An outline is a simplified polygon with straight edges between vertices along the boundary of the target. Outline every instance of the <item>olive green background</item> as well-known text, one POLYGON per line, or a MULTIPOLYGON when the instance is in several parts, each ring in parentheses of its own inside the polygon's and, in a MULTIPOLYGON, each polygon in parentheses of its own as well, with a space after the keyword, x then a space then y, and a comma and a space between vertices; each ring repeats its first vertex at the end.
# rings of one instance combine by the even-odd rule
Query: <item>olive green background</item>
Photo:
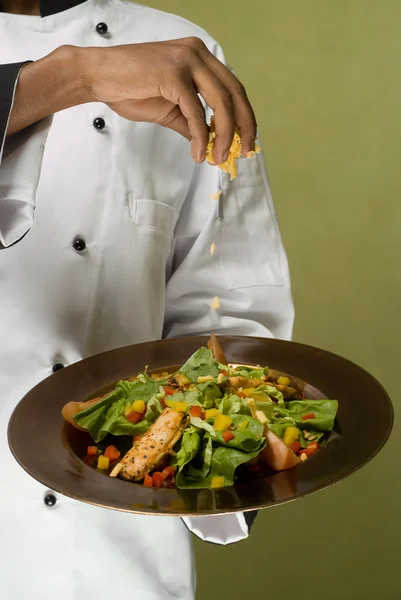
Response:
MULTIPOLYGON (((401 219, 401 1, 395 0, 147 0, 148 5, 185 16, 206 29, 222 44, 228 59, 247 88, 257 114, 282 233, 290 262, 296 311, 295 340, 326 348, 353 360, 374 374, 388 390, 397 410, 400 367, 401 219)), ((249 541, 223 548, 196 542, 199 600, 243 599, 308 600, 313 597, 348 600, 400 600, 401 537, 400 434, 397 421, 391 440, 375 461, 347 480, 317 495, 260 513, 249 541)))

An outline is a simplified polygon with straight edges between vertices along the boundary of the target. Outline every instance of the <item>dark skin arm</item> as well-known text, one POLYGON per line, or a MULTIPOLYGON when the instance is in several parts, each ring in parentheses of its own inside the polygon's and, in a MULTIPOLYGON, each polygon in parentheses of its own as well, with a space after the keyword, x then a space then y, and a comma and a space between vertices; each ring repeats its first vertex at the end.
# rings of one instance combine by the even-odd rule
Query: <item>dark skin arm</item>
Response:
MULTIPOLYGON (((45 117, 67 108, 88 102, 103 102, 121 116, 132 121, 152 122, 174 130, 190 140, 193 159, 198 162, 204 161, 209 132, 199 93, 214 112, 217 135, 214 148, 214 157, 218 163, 224 162, 232 142, 235 125, 239 128, 242 138, 244 155, 254 148, 256 133, 256 123, 253 111, 243 87, 235 76, 217 59, 209 51, 199 38, 194 37, 163 42, 134 44, 104 48, 95 47, 85 48, 62 46, 47 56, 23 67, 18 83, 7 135, 11 135, 45 117)), ((28 2, 32 9, 37 3, 28 2)))

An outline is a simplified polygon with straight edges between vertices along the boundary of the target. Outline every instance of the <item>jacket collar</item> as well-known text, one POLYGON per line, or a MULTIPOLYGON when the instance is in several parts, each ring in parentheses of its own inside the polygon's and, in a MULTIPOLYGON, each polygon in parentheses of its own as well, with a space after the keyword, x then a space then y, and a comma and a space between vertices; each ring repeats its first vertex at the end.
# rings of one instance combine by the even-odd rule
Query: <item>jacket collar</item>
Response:
POLYGON ((41 16, 44 17, 58 13, 62 12, 85 2, 87 0, 40 0, 40 6, 41 16))

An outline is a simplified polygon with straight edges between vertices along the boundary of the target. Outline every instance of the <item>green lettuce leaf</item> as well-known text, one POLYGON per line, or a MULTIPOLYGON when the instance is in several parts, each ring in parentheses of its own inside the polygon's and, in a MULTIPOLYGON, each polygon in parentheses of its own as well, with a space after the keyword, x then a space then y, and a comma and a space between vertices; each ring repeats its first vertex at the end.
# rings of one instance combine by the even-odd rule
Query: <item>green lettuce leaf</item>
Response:
POLYGON ((211 436, 212 437, 216 437, 216 433, 212 425, 198 417, 194 417, 190 415, 190 421, 191 425, 200 429, 207 431, 211 436))
POLYGON ((197 389, 193 390, 189 390, 184 392, 180 390, 174 393, 170 398, 176 402, 183 401, 190 405, 196 404, 200 404, 202 399, 202 393, 197 389))
POLYGON ((202 396, 200 399, 200 401, 205 409, 215 408, 216 404, 216 400, 222 397, 222 393, 218 385, 213 381, 209 381, 199 384, 197 384, 197 388, 202 396))
MULTIPOLYGON (((222 414, 235 414, 250 415, 252 414, 247 400, 240 398, 234 394, 230 395, 226 394, 221 401, 217 403, 219 410, 222 414)), ((260 401, 255 401, 256 410, 262 411, 267 417, 270 420, 273 416, 274 405, 272 401, 260 401)))
POLYGON ((198 381, 198 377, 208 376, 217 377, 219 373, 219 369, 217 361, 213 357, 211 350, 205 347, 202 347, 193 354, 183 366, 181 370, 191 381, 196 383, 198 381))

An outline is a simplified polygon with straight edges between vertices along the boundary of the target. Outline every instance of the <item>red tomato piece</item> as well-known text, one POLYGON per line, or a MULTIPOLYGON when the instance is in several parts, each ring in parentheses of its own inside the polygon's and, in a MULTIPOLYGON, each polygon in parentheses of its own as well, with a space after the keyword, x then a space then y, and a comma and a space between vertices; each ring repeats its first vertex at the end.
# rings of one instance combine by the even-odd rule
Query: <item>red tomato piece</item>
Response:
POLYGON ((160 402, 164 410, 167 406, 167 405, 164 399, 162 398, 161 397, 160 402))
POLYGON ((225 442, 228 442, 234 438, 234 434, 229 430, 227 430, 222 433, 222 437, 225 442))
POLYGON ((152 476, 151 476, 147 474, 144 479, 143 484, 144 487, 153 487, 153 480, 152 476))
POLYGON ((310 448, 309 447, 305 448, 301 448, 301 449, 298 453, 299 456, 303 455, 301 454, 306 454, 306 455, 308 458, 312 456, 316 451, 314 448, 310 448))
POLYGON ((160 488, 162 487, 163 483, 165 478, 162 472, 154 472, 152 477, 153 479, 153 487, 160 488))
POLYGON ((168 386, 164 386, 164 390, 166 395, 173 395, 175 392, 176 391, 172 388, 168 386))
POLYGON ((315 414, 313 413, 309 413, 307 414, 302 416, 301 418, 302 420, 306 420, 315 419, 315 414))
POLYGON ((200 406, 194 405, 190 407, 190 415, 193 417, 201 417, 202 412, 202 408, 200 406))
POLYGON ((312 449, 315 451, 317 451, 319 449, 319 445, 318 442, 314 441, 312 442, 308 442, 307 444, 307 448, 312 449))
POLYGON ((301 445, 299 441, 295 441, 289 446, 291 450, 295 453, 296 453, 300 450, 301 446, 301 445))
POLYGON ((229 377, 229 375, 228 371, 224 370, 221 370, 220 373, 227 377, 229 377))
POLYGON ((163 472, 162 472, 165 478, 173 477, 175 473, 175 468, 172 466, 168 466, 163 469, 163 472))
POLYGON ((113 445, 111 445, 106 448, 104 452, 104 456, 109 458, 110 462, 119 458, 121 454, 119 450, 113 445))
POLYGON ((90 456, 97 456, 98 452, 98 450, 96 446, 88 446, 87 451, 87 455, 90 456))
POLYGON ((127 415, 127 419, 132 423, 135 424, 139 422, 142 418, 142 413, 136 412, 137 411, 132 411, 127 415))

